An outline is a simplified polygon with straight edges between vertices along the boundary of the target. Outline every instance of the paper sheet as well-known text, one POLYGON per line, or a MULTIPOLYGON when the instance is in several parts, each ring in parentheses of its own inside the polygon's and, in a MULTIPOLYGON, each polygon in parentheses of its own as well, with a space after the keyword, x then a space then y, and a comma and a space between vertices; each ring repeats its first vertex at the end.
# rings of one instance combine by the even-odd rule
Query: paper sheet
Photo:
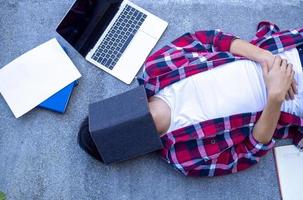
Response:
POLYGON ((82 76, 64 51, 56 39, 54 38, 27 52, 5 66, 0 71, 0 92, 12 111, 16 118, 20 117, 34 108, 51 96, 72 82, 80 78, 82 76))
POLYGON ((302 200, 303 198, 302 182, 303 178, 303 169, 302 171, 303 163, 303 153, 298 148, 293 145, 287 145, 285 146, 275 147, 274 150, 277 167, 277 169, 282 197, 283 200, 302 200))

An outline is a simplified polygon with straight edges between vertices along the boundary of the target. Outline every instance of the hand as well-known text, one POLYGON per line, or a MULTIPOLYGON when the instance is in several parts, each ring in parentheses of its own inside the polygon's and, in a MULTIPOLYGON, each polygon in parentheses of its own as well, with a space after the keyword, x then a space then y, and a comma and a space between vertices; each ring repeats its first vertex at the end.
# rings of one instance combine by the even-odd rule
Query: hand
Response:
POLYGON ((282 103, 286 96, 294 78, 294 72, 292 68, 292 64, 288 64, 286 60, 282 59, 278 56, 275 56, 273 64, 270 70, 269 66, 265 64, 262 68, 263 72, 264 79, 268 92, 268 96, 269 100, 273 100, 277 102, 282 103))
MULTIPOLYGON (((259 55, 257 61, 258 62, 261 64, 262 68, 266 67, 267 66, 270 71, 273 66, 273 62, 274 64, 275 56, 269 51, 265 50, 260 54, 259 55)), ((297 84, 294 78, 293 79, 291 85, 288 90, 287 95, 286 93, 285 99, 287 100, 292 99, 290 100, 294 99, 294 95, 297 94, 297 84)))

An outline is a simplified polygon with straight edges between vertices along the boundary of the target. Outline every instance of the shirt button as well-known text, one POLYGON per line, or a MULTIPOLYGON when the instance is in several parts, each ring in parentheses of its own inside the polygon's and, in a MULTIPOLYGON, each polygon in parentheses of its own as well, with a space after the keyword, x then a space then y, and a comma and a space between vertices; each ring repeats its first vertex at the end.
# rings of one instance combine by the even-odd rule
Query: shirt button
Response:
POLYGON ((211 144, 215 144, 216 142, 215 138, 214 140, 213 138, 211 141, 211 144))

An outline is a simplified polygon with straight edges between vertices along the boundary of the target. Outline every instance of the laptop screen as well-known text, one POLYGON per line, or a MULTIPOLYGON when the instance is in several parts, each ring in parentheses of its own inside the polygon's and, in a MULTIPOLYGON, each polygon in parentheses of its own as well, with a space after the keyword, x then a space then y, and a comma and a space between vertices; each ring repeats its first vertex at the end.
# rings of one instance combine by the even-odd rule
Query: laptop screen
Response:
POLYGON ((76 1, 56 29, 58 33, 76 49, 81 55, 85 57, 88 52, 92 49, 116 13, 119 9, 119 7, 123 0, 76 0, 76 1))

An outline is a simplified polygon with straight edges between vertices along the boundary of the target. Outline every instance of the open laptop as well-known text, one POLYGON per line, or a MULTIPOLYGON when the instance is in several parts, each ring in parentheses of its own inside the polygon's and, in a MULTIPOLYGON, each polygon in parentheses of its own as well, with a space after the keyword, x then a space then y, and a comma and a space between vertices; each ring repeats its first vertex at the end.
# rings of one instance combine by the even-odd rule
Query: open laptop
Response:
POLYGON ((87 60, 93 64, 126 83, 130 84, 144 62, 146 58, 165 30, 168 23, 127 0, 76 0, 57 28, 57 32, 66 40, 87 60))

